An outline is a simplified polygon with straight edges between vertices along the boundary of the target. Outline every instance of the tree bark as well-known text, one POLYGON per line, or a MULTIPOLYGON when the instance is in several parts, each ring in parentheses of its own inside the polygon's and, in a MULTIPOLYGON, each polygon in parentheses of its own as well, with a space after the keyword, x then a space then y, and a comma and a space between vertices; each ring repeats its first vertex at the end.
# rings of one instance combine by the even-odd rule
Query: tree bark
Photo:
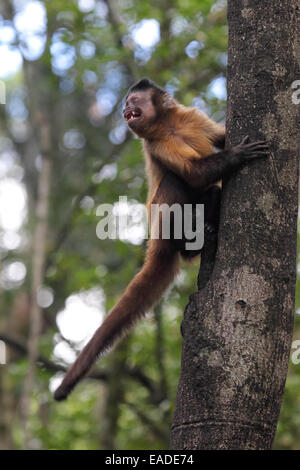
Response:
POLYGON ((300 78, 300 25, 298 0, 228 0, 229 40, 228 83, 227 145, 236 144, 247 134, 252 141, 264 139, 271 142, 270 157, 248 164, 224 184, 217 256, 211 277, 200 291, 192 295, 184 315, 182 368, 171 435, 171 449, 270 449, 273 442, 280 410, 287 372, 293 325, 295 280, 296 276, 296 241, 298 198, 299 138, 300 106, 292 102, 292 83, 300 78))

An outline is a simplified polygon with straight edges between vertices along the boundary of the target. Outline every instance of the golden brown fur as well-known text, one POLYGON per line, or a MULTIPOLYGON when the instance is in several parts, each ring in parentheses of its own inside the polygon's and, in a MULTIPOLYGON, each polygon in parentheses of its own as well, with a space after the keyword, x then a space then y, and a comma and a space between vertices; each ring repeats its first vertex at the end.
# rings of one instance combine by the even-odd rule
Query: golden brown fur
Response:
MULTIPOLYGON (((164 116, 164 120, 161 124, 158 135, 152 140, 144 140, 143 145, 146 162, 146 170, 149 188, 147 205, 150 206, 154 201, 156 192, 164 175, 170 170, 177 174, 181 174, 193 171, 193 164, 191 161, 191 157, 198 159, 212 154, 215 140, 220 136, 225 135, 225 127, 214 122, 208 116, 194 108, 187 108, 178 104, 173 99, 173 107, 168 109, 168 113, 164 116)), ((150 135, 155 135, 155 125, 150 135)))

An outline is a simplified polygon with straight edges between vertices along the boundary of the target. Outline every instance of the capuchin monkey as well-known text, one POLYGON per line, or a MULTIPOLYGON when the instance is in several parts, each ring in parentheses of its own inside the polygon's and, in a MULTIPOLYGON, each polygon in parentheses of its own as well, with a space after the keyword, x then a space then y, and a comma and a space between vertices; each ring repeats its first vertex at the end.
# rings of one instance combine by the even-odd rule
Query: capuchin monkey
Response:
MULTIPOLYGON (((130 88, 125 99, 123 114, 129 128, 143 143, 149 191, 147 205, 149 212, 153 204, 166 204, 171 206, 175 203, 182 205, 205 202, 205 215, 206 223, 213 230, 217 230, 220 195, 220 188, 215 185, 245 163, 266 156, 268 151, 268 144, 263 141, 249 143, 246 136, 239 145, 225 150, 225 130, 223 126, 216 123, 198 109, 186 107, 180 104, 167 92, 145 77, 130 88), (219 153, 214 153, 214 147, 222 149, 219 153)), ((200 252, 185 249, 185 239, 165 239, 161 236, 149 240, 144 264, 141 270, 130 283, 119 301, 107 316, 69 370, 54 395, 56 401, 65 399, 98 358, 120 338, 156 303, 173 280, 179 268, 180 258, 191 258, 200 252)), ((153 224, 161 224, 160 217, 150 221, 152 231, 153 224)))

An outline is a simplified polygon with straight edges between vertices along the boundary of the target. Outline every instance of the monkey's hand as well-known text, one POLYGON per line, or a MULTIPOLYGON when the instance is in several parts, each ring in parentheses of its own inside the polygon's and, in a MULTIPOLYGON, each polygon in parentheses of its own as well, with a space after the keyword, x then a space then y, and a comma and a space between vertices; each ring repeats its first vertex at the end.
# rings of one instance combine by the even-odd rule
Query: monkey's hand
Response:
POLYGON ((247 143, 249 139, 249 136, 245 136, 241 143, 236 146, 231 148, 230 152, 237 163, 242 163, 242 161, 249 161, 253 159, 267 156, 269 149, 269 144, 265 141, 259 141, 252 143, 247 143))

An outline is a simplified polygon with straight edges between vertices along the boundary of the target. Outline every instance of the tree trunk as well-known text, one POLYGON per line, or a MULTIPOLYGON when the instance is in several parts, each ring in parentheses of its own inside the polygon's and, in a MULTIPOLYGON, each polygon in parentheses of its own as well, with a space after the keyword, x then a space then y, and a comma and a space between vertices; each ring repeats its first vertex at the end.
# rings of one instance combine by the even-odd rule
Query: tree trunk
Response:
POLYGON ((24 383, 21 412, 22 416, 24 432, 24 449, 30 449, 31 445, 31 434, 29 426, 31 397, 34 389, 36 370, 36 364, 39 354, 39 344, 42 328, 42 310, 38 303, 38 290, 43 285, 46 252, 49 209, 49 204, 51 181, 52 157, 51 127, 49 115, 49 108, 45 103, 45 96, 41 94, 37 88, 33 88, 36 79, 39 83, 45 83, 43 74, 38 65, 25 62, 24 67, 25 80, 30 97, 30 103, 34 132, 40 152, 41 162, 41 168, 39 177, 36 207, 36 224, 32 244, 32 265, 29 319, 30 323, 28 343, 28 368, 24 383))
POLYGON ((295 280, 296 276, 296 242, 298 194, 299 136, 300 105, 292 102, 292 83, 300 77, 300 25, 298 0, 228 0, 229 41, 228 82, 227 146, 236 144, 247 134, 252 141, 264 139, 271 142, 270 156, 266 159, 250 163, 225 182, 223 191, 218 249, 214 269, 208 282, 200 291, 192 295, 184 315, 182 368, 171 435, 171 449, 270 449, 274 439, 287 372, 293 325, 295 280))

